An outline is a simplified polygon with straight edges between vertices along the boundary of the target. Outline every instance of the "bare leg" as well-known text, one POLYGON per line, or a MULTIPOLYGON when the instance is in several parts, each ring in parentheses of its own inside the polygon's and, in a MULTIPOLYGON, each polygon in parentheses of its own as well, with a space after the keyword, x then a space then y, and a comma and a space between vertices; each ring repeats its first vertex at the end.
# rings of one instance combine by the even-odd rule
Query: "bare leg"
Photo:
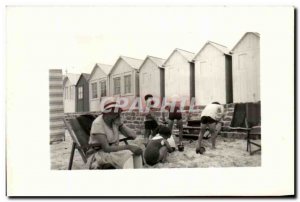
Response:
POLYGON ((216 127, 216 123, 212 123, 210 124, 209 125, 209 130, 211 134, 212 140, 212 149, 216 149, 216 142, 217 134, 216 127))
POLYGON ((201 123, 200 133, 198 137, 198 139, 197 148, 195 148, 199 150, 201 146, 201 141, 202 143, 203 136, 206 130, 207 125, 205 124, 203 124, 201 123))
POLYGON ((179 144, 182 144, 183 136, 183 121, 181 120, 177 120, 177 126, 179 130, 179 144))
POLYGON ((169 120, 168 124, 168 128, 171 130, 171 134, 172 133, 174 122, 174 120, 169 120))
POLYGON ((163 162, 162 163, 166 162, 167 157, 168 155, 168 151, 166 146, 164 146, 160 148, 159 153, 160 154, 159 157, 159 162, 163 162))

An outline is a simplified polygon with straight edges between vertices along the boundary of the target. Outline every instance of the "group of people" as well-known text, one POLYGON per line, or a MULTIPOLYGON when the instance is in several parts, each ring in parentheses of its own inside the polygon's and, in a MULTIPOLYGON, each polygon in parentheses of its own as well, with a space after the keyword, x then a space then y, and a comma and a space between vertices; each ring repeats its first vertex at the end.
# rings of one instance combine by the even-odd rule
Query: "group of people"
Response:
MULTIPOLYGON (((109 102, 104 106, 104 110, 94 121, 91 128, 89 143, 91 145, 96 145, 95 147, 91 147, 92 153, 89 159, 90 169, 117 168, 142 168, 144 163, 152 166, 160 162, 165 162, 169 153, 174 152, 176 149, 175 141, 172 135, 172 131, 175 121, 179 131, 178 146, 179 152, 181 147, 183 147, 183 127, 182 114, 180 110, 180 106, 177 103, 173 106, 167 106, 162 114, 161 122, 155 115, 155 110, 152 108, 153 104, 153 96, 149 94, 145 96, 146 110, 144 121, 145 130, 144 135, 144 141, 145 149, 143 150, 140 146, 129 144, 119 144, 119 136, 121 134, 134 140, 137 136, 135 131, 126 126, 121 119, 122 108, 115 102, 109 102)), ((219 102, 214 102, 207 105, 202 112, 200 120, 201 124, 196 149, 196 153, 201 153, 202 143, 203 136, 208 128, 211 135, 212 145, 212 149, 216 149, 216 140, 218 132, 220 129, 220 121, 224 115, 224 108, 219 102)))

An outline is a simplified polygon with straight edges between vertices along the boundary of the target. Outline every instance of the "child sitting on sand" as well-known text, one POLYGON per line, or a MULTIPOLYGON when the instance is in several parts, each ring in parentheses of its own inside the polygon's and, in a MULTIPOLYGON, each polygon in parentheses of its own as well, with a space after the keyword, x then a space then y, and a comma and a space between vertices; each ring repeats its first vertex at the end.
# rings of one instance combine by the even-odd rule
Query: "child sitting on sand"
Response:
POLYGON ((175 150, 172 148, 167 140, 167 139, 171 137, 171 131, 168 127, 164 126, 159 126, 158 130, 158 134, 149 141, 149 143, 148 143, 144 153, 144 157, 145 161, 147 164, 152 166, 160 162, 164 163, 166 160, 169 151, 169 154, 175 150))

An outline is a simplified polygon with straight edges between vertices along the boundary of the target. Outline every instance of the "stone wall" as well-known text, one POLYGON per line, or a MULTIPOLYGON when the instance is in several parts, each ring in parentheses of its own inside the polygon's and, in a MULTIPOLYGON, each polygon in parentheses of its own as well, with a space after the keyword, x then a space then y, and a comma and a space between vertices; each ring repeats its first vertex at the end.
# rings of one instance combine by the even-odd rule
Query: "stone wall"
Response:
MULTIPOLYGON (((122 113, 123 119, 125 124, 136 131, 138 135, 142 135, 144 131, 144 113, 142 113, 137 110, 136 111, 128 112, 124 112, 122 113)), ((223 128, 225 130, 230 126, 233 115, 234 109, 234 104, 225 104, 224 107, 225 115, 222 121, 224 123, 223 128)), ((183 117, 183 121, 184 125, 186 125, 188 120, 193 120, 200 119, 200 117, 201 113, 205 106, 197 106, 193 109, 199 109, 199 112, 191 112, 187 109, 182 113, 183 117)), ((158 111, 154 113, 157 119, 160 120, 162 119, 162 113, 158 111)), ((224 131, 222 134, 225 138, 229 132, 224 131)), ((230 137, 236 137, 234 135, 233 135, 229 135, 230 137)), ((241 138, 238 136, 236 136, 237 138, 241 138)))
MULTIPOLYGON (((221 129, 220 135, 224 137, 231 138, 235 138, 242 139, 246 138, 246 133, 243 131, 229 128, 230 125, 233 117, 235 103, 230 103, 232 104, 225 104, 224 107, 225 116, 224 117, 221 121, 223 124, 222 131, 221 129)), ((123 119, 125 124, 136 131, 137 135, 141 135, 144 134, 144 119, 145 113, 140 112, 137 110, 133 110, 135 111, 124 111, 122 114, 123 119)), ((183 121, 184 125, 186 125, 188 120, 199 120, 200 118, 201 113, 204 108, 204 106, 197 106, 193 109, 199 109, 199 112, 189 112, 189 109, 184 109, 186 110, 182 113, 183 117, 183 121)), ((157 119, 160 120, 162 119, 162 113, 159 111, 154 112, 154 113, 157 119)), ((68 114, 68 116, 77 116, 81 114, 79 113, 71 113, 73 114, 68 114)), ((91 112, 90 114, 98 115, 101 113, 99 112, 91 112)), ((174 131, 172 132, 178 133, 174 126, 174 131)), ((199 134, 199 131, 195 131, 195 135, 199 134)))

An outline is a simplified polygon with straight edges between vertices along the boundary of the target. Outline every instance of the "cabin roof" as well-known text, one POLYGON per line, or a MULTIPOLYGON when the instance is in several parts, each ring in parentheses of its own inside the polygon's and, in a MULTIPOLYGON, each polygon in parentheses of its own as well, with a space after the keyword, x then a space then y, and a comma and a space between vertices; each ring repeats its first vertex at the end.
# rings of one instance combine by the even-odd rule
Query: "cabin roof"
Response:
POLYGON ((78 83, 80 80, 82 76, 87 82, 89 80, 90 76, 90 74, 84 73, 80 74, 80 78, 79 76, 77 83, 76 81, 76 85, 78 85, 78 83))
POLYGON ((93 75, 94 75, 96 68, 97 68, 101 69, 107 76, 109 74, 112 68, 112 66, 110 65, 100 63, 96 63, 89 77, 89 80, 92 76, 93 75))
POLYGON ((108 75, 110 72, 112 68, 112 65, 104 64, 100 63, 96 63, 100 69, 102 69, 105 74, 108 75))
POLYGON ((204 50, 207 45, 211 45, 223 53, 228 55, 230 54, 230 50, 225 46, 215 42, 209 41, 208 40, 205 44, 195 56, 193 59, 193 60, 197 60, 196 59, 200 53, 204 50))
POLYGON ((232 49, 231 51, 234 51, 236 47, 241 43, 239 42, 242 42, 245 37, 250 34, 252 34, 259 38, 260 38, 260 34, 256 32, 246 32, 236 44, 232 49))
POLYGON ((146 56, 146 57, 140 67, 140 70, 144 65, 145 63, 148 59, 152 61, 157 67, 161 68, 163 64, 165 61, 165 59, 160 58, 152 56, 148 56, 150 55, 146 56))
MULTIPOLYGON (((67 73, 65 79, 68 79, 70 81, 71 85, 76 85, 80 76, 80 74, 67 73)), ((66 82, 65 80, 64 83, 66 82)))
POLYGON ((153 61, 157 66, 161 67, 165 61, 165 59, 160 58, 152 56, 146 56, 153 61))
POLYGON ((194 53, 192 53, 192 52, 177 48, 169 55, 169 56, 165 61, 162 66, 165 66, 167 62, 168 62, 175 52, 177 52, 183 56, 188 62, 192 62, 194 57, 194 53))
POLYGON ((133 68, 135 69, 139 69, 141 65, 143 62, 143 60, 129 57, 125 56, 120 56, 120 58, 121 58, 133 68))

